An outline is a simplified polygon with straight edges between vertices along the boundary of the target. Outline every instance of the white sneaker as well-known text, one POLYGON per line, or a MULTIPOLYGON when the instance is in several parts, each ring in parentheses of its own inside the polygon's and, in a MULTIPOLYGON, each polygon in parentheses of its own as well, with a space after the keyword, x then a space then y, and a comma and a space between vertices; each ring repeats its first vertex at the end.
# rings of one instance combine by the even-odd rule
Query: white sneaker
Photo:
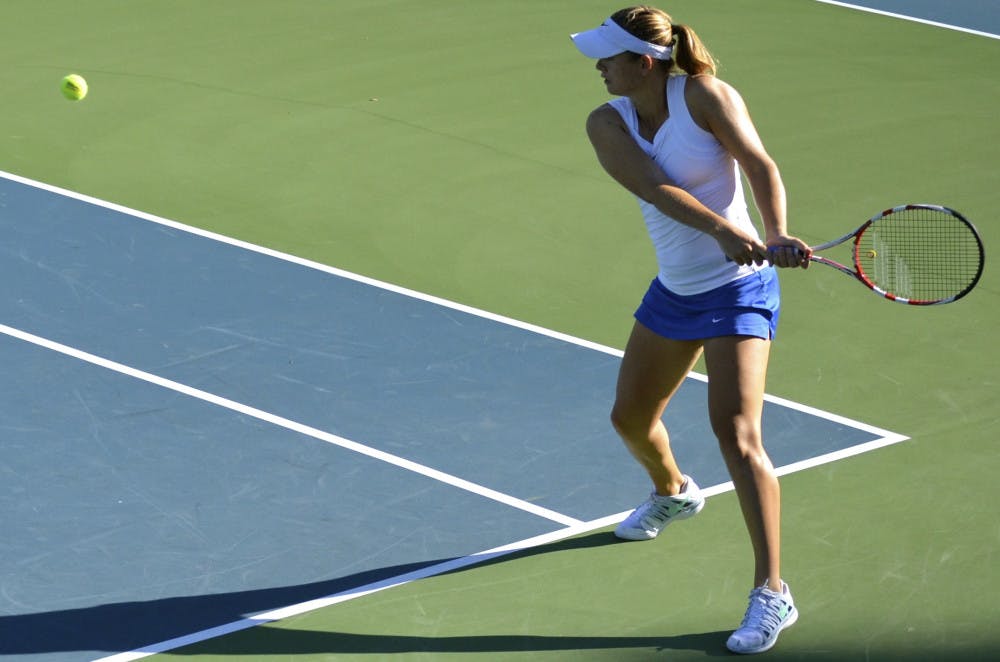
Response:
POLYGON ((787 584, 782 581, 782 589, 780 593, 768 589, 765 585, 752 590, 749 597, 749 605, 740 627, 728 638, 727 647, 731 652, 742 654, 751 654, 765 651, 774 646, 780 632, 797 621, 798 613, 787 584))
POLYGON ((646 540, 655 538, 666 525, 673 521, 693 516, 703 509, 705 502, 696 483, 689 476, 684 476, 685 481, 679 494, 672 496, 663 496, 652 492, 648 500, 635 509, 615 530, 615 535, 620 538, 630 540, 646 540))

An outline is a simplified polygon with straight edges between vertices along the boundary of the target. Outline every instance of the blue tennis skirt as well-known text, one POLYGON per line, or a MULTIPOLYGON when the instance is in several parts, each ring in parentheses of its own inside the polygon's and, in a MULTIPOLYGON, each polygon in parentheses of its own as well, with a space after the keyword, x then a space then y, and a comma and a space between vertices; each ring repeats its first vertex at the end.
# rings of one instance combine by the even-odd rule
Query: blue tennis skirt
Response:
POLYGON ((753 274, 706 292, 688 296, 677 295, 668 289, 655 277, 635 314, 636 320, 659 335, 676 340, 698 340, 716 337, 738 335, 774 339, 780 311, 780 289, 775 267, 766 267, 753 274))

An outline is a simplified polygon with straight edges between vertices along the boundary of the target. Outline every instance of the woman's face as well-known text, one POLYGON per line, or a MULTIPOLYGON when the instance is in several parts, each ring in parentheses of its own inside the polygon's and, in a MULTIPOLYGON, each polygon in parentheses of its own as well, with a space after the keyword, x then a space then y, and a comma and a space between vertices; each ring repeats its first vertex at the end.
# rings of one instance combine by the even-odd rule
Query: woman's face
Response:
POLYGON ((600 72, 609 93, 620 96, 628 96, 643 79, 643 58, 632 53, 624 52, 613 56, 597 60, 596 68, 600 72))

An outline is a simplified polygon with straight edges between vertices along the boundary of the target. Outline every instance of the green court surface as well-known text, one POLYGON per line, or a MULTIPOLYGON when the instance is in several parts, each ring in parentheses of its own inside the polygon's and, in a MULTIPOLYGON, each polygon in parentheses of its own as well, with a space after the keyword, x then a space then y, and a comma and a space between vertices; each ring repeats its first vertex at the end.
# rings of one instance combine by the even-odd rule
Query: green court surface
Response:
MULTIPOLYGON (((599 169, 583 131, 584 118, 606 95, 593 65, 574 50, 567 34, 596 25, 617 6, 585 0, 368 0, 6 1, 0 28, 3 98, 0 169, 71 190, 613 347, 623 347, 634 307, 656 269, 635 202, 599 169), (86 76, 91 94, 79 104, 60 99, 57 82, 73 70, 86 76)), ((1000 321, 1000 281, 989 262, 978 290, 954 305, 918 310, 880 300, 832 269, 783 272, 784 309, 769 376, 768 393, 908 435, 907 442, 783 477, 783 566, 802 615, 766 658, 785 660, 976 660, 1000 657, 995 598, 1000 592, 996 425, 1000 416, 994 331, 1000 321)), ((841 235, 883 208, 910 202, 939 203, 961 210, 981 229, 990 260, 996 232, 1000 41, 805 0, 677 0, 661 6, 696 29, 723 64, 719 75, 741 90, 788 189, 791 231, 815 244, 841 235)), ((724 640, 741 618, 752 572, 750 550, 733 493, 712 497, 703 515, 649 544, 615 544, 607 529, 160 655, 162 659, 369 660, 393 657, 424 660, 686 660, 725 655, 724 640)), ((637 503, 649 488, 636 484, 637 503)))

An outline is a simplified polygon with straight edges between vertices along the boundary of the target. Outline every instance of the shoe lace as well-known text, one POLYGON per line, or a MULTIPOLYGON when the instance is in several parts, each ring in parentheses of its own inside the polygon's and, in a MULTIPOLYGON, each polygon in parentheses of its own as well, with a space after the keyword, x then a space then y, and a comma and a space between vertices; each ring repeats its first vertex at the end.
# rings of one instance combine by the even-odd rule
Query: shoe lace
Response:
POLYGON ((763 588, 755 588, 750 595, 750 602, 741 625, 739 629, 749 629, 763 631, 769 633, 780 625, 779 606, 780 596, 770 596, 764 593, 763 588))
POLYGON ((652 525, 667 521, 673 517, 674 513, 670 503, 657 502, 654 498, 650 498, 646 503, 641 506, 642 510, 640 517, 640 522, 646 526, 652 525))

